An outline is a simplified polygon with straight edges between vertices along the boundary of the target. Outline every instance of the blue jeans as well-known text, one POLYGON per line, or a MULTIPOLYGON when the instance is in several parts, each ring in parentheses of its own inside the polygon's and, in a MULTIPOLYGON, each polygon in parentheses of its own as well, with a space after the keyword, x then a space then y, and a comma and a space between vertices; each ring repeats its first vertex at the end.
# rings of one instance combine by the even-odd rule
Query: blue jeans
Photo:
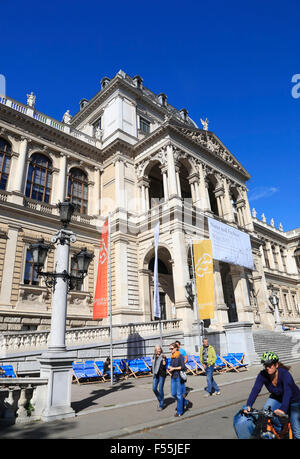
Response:
POLYGON ((206 391, 210 394, 214 391, 218 392, 220 390, 217 384, 214 380, 213 376, 214 368, 214 364, 210 366, 207 365, 206 370, 207 386, 206 391))
POLYGON ((180 377, 176 377, 178 378, 171 378, 171 393, 173 397, 177 400, 177 413, 180 415, 184 414, 183 413, 184 407, 188 404, 188 400, 185 398, 183 398, 183 396, 185 385, 186 384, 182 383, 180 377))
POLYGON ((294 439, 300 439, 300 402, 290 403, 290 408, 289 412, 290 420, 291 427, 294 439))
POLYGON ((165 378, 164 376, 154 375, 153 380, 153 391, 157 398, 158 399, 160 408, 163 408, 164 406, 164 388, 165 378), (158 389, 159 386, 159 391, 158 389))

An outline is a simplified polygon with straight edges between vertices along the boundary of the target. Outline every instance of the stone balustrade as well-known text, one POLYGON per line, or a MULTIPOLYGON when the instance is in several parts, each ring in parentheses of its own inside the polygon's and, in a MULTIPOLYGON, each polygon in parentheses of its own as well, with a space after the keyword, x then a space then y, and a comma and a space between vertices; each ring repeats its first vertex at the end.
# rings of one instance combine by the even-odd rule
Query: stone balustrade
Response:
POLYGON ((96 139, 82 132, 77 130, 62 122, 60 122, 38 111, 31 107, 16 101, 6 96, 4 97, 0 96, 0 103, 10 108, 33 118, 40 122, 60 131, 68 134, 76 138, 93 146, 97 147, 99 143, 96 139))
POLYGON ((40 378, 26 378, 0 378, 0 425, 23 424, 41 419, 45 404, 48 380, 40 378))
MULTIPOLYGON (((12 354, 16 354, 24 352, 33 352, 48 348, 47 347, 49 339, 50 331, 44 331, 5 332, 0 335, 0 358, 4 358, 12 354)), ((104 343, 109 343, 110 337, 110 330, 109 326, 103 326, 99 327, 94 327, 74 328, 66 330, 66 346, 73 347, 103 342, 104 343)), ((131 335, 137 335, 144 336, 159 335, 160 331, 158 321, 147 322, 133 323, 121 325, 113 325, 113 340, 119 340, 126 339, 131 335)), ((181 319, 178 319, 161 321, 163 333, 170 333, 180 330, 181 319)))

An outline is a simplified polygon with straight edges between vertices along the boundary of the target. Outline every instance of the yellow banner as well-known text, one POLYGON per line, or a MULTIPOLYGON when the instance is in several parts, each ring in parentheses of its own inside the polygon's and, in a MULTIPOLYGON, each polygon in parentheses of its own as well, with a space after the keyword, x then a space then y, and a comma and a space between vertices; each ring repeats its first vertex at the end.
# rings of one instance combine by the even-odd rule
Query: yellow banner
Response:
POLYGON ((201 241, 193 241, 194 266, 195 274, 196 290, 199 314, 199 319, 203 320, 213 318, 214 316, 214 285, 213 266, 212 247, 211 240, 205 240, 201 241))

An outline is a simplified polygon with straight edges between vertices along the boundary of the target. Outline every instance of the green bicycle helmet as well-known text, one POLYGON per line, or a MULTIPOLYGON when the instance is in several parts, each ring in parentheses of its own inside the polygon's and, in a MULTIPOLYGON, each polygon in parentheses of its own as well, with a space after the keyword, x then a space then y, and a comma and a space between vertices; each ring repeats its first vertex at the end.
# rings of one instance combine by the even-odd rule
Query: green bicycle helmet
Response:
POLYGON ((279 358, 277 354, 273 352, 269 351, 265 352, 264 352, 261 358, 261 363, 264 364, 268 364, 275 363, 279 361, 279 358))

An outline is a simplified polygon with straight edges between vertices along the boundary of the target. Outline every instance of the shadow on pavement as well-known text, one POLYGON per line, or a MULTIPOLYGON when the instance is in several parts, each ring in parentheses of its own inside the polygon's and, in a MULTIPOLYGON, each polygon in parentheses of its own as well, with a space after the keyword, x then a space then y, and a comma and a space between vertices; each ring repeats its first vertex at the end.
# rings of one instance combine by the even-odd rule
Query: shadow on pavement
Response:
POLYGON ((75 413, 77 413, 83 410, 92 406, 97 406, 97 402, 96 404, 95 401, 102 397, 109 395, 109 394, 118 392, 135 387, 133 386, 135 385, 130 382, 123 382, 122 384, 113 386, 111 387, 92 391, 90 396, 88 398, 77 401, 71 403, 71 407, 74 409, 75 413))

